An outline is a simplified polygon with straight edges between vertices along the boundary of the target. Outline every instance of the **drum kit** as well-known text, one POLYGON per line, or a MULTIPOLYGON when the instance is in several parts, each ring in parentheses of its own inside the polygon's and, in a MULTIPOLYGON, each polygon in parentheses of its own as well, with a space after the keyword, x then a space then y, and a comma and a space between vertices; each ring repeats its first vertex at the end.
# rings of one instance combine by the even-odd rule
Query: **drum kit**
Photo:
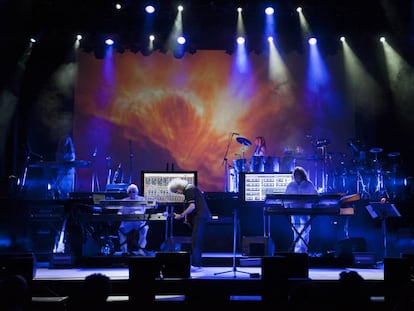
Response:
MULTIPOLYGON (((233 159, 233 166, 229 175, 229 181, 232 186, 230 191, 238 192, 238 185, 239 173, 247 172, 260 173, 285 172, 292 171, 297 162, 310 161, 315 162, 315 168, 319 171, 321 179, 323 191, 328 192, 338 192, 358 194, 364 199, 374 200, 383 198, 392 199, 398 197, 400 189, 403 183, 398 175, 400 152, 391 152, 387 154, 388 162, 388 166, 379 156, 384 152, 384 148, 376 147, 367 150, 358 141, 348 140, 347 145, 352 148, 353 155, 349 166, 345 162, 346 153, 334 153, 327 150, 330 143, 328 139, 319 139, 313 142, 313 146, 319 150, 317 156, 306 156, 301 149, 290 150, 285 148, 282 160, 278 157, 252 156, 249 162, 245 157, 246 148, 250 147, 252 143, 249 139, 240 136, 235 139, 242 147, 242 151, 239 159, 233 159)), ((319 184, 316 180, 314 184, 319 184)), ((315 173, 317 179, 318 173, 315 173)))
POLYGON ((242 145, 242 158, 233 160, 234 168, 237 173, 244 172, 252 172, 256 173, 271 172, 279 172, 279 157, 261 156, 257 156, 253 155, 250 159, 249 164, 244 155, 246 147, 250 147, 252 144, 250 140, 244 137, 237 137, 236 140, 238 143, 242 145))
POLYGON ((333 185, 333 189, 339 192, 356 193, 360 194, 362 199, 379 200, 383 198, 390 199, 396 199, 399 195, 399 191, 403 189, 397 189, 404 183, 399 181, 398 173, 399 169, 398 159, 401 153, 397 152, 392 152, 387 154, 387 160, 381 159, 380 156, 385 149, 378 147, 368 149, 368 155, 355 144, 348 145, 355 151, 351 166, 347 167, 341 174, 336 177, 342 180, 333 185))

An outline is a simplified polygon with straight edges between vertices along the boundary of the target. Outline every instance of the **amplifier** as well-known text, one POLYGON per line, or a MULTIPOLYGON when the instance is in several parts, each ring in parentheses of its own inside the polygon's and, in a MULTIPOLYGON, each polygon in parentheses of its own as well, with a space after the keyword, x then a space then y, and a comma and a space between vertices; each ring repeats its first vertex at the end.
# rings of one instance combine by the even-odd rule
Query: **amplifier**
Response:
POLYGON ((274 248, 274 244, 271 238, 270 237, 258 236, 243 236, 242 239, 242 255, 245 256, 273 256, 274 248))

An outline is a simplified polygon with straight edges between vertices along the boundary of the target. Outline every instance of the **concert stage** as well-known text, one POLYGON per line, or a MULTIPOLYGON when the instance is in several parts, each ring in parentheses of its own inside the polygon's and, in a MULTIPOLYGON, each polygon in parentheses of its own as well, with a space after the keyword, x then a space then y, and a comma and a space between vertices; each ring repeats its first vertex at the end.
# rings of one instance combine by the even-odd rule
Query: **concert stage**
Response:
MULTIPOLYGON (((209 203, 215 217, 208 225, 205 249, 203 256, 203 270, 184 277, 152 277, 144 281, 130 279, 131 258, 150 258, 158 252, 175 253, 189 250, 188 228, 179 222, 174 222, 174 226, 165 218, 152 221, 148 241, 149 256, 122 257, 118 253, 118 248, 115 243, 115 253, 106 256, 103 247, 108 237, 116 242, 116 226, 107 220, 90 226, 87 219, 83 238, 69 243, 72 232, 77 238, 78 227, 68 221, 66 245, 82 256, 73 258, 63 253, 55 253, 54 249, 64 223, 65 215, 72 216, 71 212, 90 207, 77 200, 42 200, 34 201, 10 200, 4 203, 12 212, 3 222, 4 235, 14 232, 10 239, 24 251, 35 254, 35 270, 33 282, 33 294, 35 303, 39 310, 64 310, 65 301, 79 289, 86 275, 98 272, 111 276, 113 287, 110 303, 114 309, 131 304, 130 298, 136 294, 135 288, 148 288, 137 284, 152 284, 152 290, 146 293, 153 298, 143 297, 153 304, 186 304, 195 300, 220 305, 235 304, 264 305, 276 298, 284 299, 292 294, 298 284, 311 283, 322 289, 327 296, 339 286, 340 273, 346 271, 357 271, 364 279, 364 286, 377 310, 390 310, 385 307, 390 288, 395 289, 392 293, 401 289, 401 281, 395 282, 396 276, 404 279, 410 276, 412 262, 404 269, 406 263, 391 260, 387 270, 382 264, 385 254, 394 259, 404 253, 412 253, 411 236, 407 236, 399 229, 402 217, 387 219, 387 255, 384 250, 383 228, 379 219, 373 219, 366 209, 368 202, 358 201, 355 207, 355 215, 350 215, 349 230, 350 238, 346 239, 341 235, 344 228, 342 220, 349 215, 319 215, 313 220, 310 251, 306 258, 289 252, 292 230, 286 215, 271 215, 271 239, 264 234, 263 204, 243 204, 237 199, 222 198, 218 199, 209 194, 209 203), (271 295, 280 287, 284 289, 283 297, 271 295), (269 259, 267 268, 263 270, 262 261, 269 259), (234 238, 236 238, 236 256, 233 257, 234 238), (206 297, 214 297, 213 301, 204 301, 206 297), (288 262, 276 258, 289 258, 288 262), (238 217, 234 217, 235 210, 238 217)), ((132 267, 140 269, 141 264, 134 263, 132 267)), ((272 213, 276 210, 265 210, 272 213)))

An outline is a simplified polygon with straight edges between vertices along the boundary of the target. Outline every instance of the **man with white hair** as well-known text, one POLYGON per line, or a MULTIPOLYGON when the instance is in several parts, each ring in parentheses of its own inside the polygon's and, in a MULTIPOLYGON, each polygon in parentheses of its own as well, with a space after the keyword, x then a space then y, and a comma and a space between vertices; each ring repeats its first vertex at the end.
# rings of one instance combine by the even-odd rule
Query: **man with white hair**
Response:
MULTIPOLYGON (((147 244, 147 235, 149 228, 146 220, 142 220, 132 221, 122 221, 118 229, 118 232, 120 240, 120 246, 122 255, 129 255, 133 254, 132 250, 128 248, 128 237, 136 231, 138 234, 138 255, 144 256, 146 255, 145 248, 147 244)), ((138 185, 134 184, 130 184, 127 189, 128 197, 122 200, 137 201, 146 201, 145 197, 139 195, 138 185)), ((145 207, 127 206, 122 206, 118 213, 119 214, 144 214, 146 209, 145 207)))

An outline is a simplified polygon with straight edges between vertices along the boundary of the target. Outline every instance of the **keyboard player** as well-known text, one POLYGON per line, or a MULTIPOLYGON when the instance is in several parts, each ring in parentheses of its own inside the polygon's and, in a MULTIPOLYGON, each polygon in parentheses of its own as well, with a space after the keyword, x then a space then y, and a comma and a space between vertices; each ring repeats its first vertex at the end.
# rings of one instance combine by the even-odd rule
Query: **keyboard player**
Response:
MULTIPOLYGON (((147 243, 147 235, 149 230, 149 226, 146 220, 135 220, 133 221, 122 221, 118 229, 118 236, 119 234, 121 252, 123 256, 130 255, 136 255, 133 251, 133 246, 128 244, 128 240, 132 237, 137 239, 138 255, 143 256, 147 256, 147 251, 145 250, 147 243)), ((122 200, 137 201, 146 201, 145 197, 139 195, 139 190, 137 184, 130 184, 127 188, 128 197, 127 197, 122 200)), ((122 206, 118 213, 119 214, 145 214, 146 206, 127 206, 122 206)))
MULTIPOLYGON (((291 215, 291 226, 293 231, 294 245, 294 253, 307 253, 308 251, 309 238, 311 227, 309 222, 310 216, 308 215, 291 215)), ((293 179, 287 186, 285 192, 287 194, 318 194, 316 189, 313 183, 309 179, 307 173, 303 167, 298 166, 294 168, 292 175, 293 179)), ((284 207, 297 208, 311 208, 313 203, 296 203, 292 202, 289 206, 284 207)))

